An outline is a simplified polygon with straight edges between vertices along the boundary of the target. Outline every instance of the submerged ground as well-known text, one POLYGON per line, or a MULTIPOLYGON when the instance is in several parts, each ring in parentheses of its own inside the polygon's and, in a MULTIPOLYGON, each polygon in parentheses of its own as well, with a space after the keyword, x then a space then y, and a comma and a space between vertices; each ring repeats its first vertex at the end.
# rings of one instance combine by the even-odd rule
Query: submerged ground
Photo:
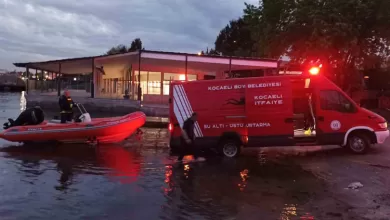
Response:
MULTIPOLYGON (((245 150, 240 158, 233 160, 223 159, 210 154, 205 162, 179 164, 175 162, 176 157, 170 155, 167 145, 167 131, 163 129, 145 129, 143 136, 135 136, 121 144, 101 146, 96 148, 80 145, 46 146, 28 147, 0 141, 0 219, 180 219, 348 219, 390 219, 390 141, 374 148, 368 155, 353 155, 341 149, 320 147, 255 149, 245 150), (355 190, 346 188, 353 182, 360 182, 364 187, 355 190)), ((0 94, 0 120, 5 121, 7 117, 16 117, 21 107, 19 94, 0 94)))

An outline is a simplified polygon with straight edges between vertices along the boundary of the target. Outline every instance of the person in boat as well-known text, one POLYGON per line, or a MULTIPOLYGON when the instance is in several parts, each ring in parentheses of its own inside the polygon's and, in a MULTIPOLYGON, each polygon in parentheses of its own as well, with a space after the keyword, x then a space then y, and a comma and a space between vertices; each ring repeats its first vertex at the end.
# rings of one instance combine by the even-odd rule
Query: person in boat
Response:
POLYGON ((204 159, 199 157, 200 153, 199 149, 196 149, 195 145, 194 144, 195 138, 195 134, 194 130, 195 128, 195 124, 197 120, 197 113, 194 112, 183 124, 181 140, 181 146, 179 150, 179 154, 178 161, 182 161, 185 155, 189 155, 192 154, 195 160, 204 159))
POLYGON ((15 121, 11 119, 7 119, 9 120, 9 122, 4 124, 4 129, 8 129, 8 128, 16 126, 35 125, 41 124, 44 120, 44 113, 42 109, 38 106, 34 106, 36 107, 26 109, 26 110, 21 113, 15 121))
POLYGON ((68 121, 72 121, 73 117, 73 107, 75 104, 72 99, 68 90, 65 90, 63 94, 63 95, 60 96, 59 101, 60 111, 61 119, 61 123, 65 123, 68 121))

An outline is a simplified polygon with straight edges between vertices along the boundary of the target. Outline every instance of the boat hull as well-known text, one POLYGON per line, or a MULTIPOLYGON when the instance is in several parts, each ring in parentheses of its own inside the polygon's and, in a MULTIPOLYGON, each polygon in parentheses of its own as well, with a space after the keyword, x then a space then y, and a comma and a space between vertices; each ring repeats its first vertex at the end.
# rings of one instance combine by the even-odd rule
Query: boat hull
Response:
POLYGON ((68 124, 49 123, 45 122, 39 125, 29 126, 20 126, 12 127, 0 133, 0 138, 13 142, 44 142, 48 141, 67 142, 89 142, 91 141, 101 143, 117 143, 122 141, 135 132, 139 128, 143 126, 146 120, 146 115, 142 112, 135 112, 121 117, 107 118, 97 118, 92 120, 92 122, 66 123, 68 124))

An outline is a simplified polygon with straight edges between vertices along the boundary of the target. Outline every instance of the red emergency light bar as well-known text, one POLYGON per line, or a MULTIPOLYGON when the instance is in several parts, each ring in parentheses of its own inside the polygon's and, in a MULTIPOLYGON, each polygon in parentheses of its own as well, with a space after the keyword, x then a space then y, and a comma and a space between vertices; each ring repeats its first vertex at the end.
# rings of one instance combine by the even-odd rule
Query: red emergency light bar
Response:
POLYGON ((308 71, 310 75, 318 75, 320 73, 322 66, 322 64, 317 65, 319 66, 315 65, 317 66, 311 66, 309 70, 308 71))
POLYGON ((320 71, 320 68, 318 67, 313 67, 309 69, 309 73, 312 75, 318 75, 320 71))

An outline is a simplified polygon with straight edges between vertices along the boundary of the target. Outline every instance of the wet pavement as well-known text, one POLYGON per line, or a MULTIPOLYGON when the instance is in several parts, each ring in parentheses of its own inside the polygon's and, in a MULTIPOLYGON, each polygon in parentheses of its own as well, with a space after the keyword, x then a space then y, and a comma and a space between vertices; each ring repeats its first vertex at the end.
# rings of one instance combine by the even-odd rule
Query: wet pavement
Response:
MULTIPOLYGON (((390 148, 390 140, 384 145, 376 147, 366 155, 352 155, 342 149, 331 147, 269 148, 244 150, 242 156, 236 159, 228 159, 207 154, 207 161, 180 164, 175 161, 176 157, 169 152, 167 129, 144 129, 142 136, 134 136, 120 144, 94 147, 83 145, 72 145, 20 146, 0 140, 0 219, 177 219, 324 219, 390 219, 390 148), (346 189, 351 182, 361 182, 363 187, 355 190, 346 189)), ((18 94, 8 94, 0 93, 0 120, 4 121, 9 117, 16 117, 23 108, 23 101, 18 94)))

